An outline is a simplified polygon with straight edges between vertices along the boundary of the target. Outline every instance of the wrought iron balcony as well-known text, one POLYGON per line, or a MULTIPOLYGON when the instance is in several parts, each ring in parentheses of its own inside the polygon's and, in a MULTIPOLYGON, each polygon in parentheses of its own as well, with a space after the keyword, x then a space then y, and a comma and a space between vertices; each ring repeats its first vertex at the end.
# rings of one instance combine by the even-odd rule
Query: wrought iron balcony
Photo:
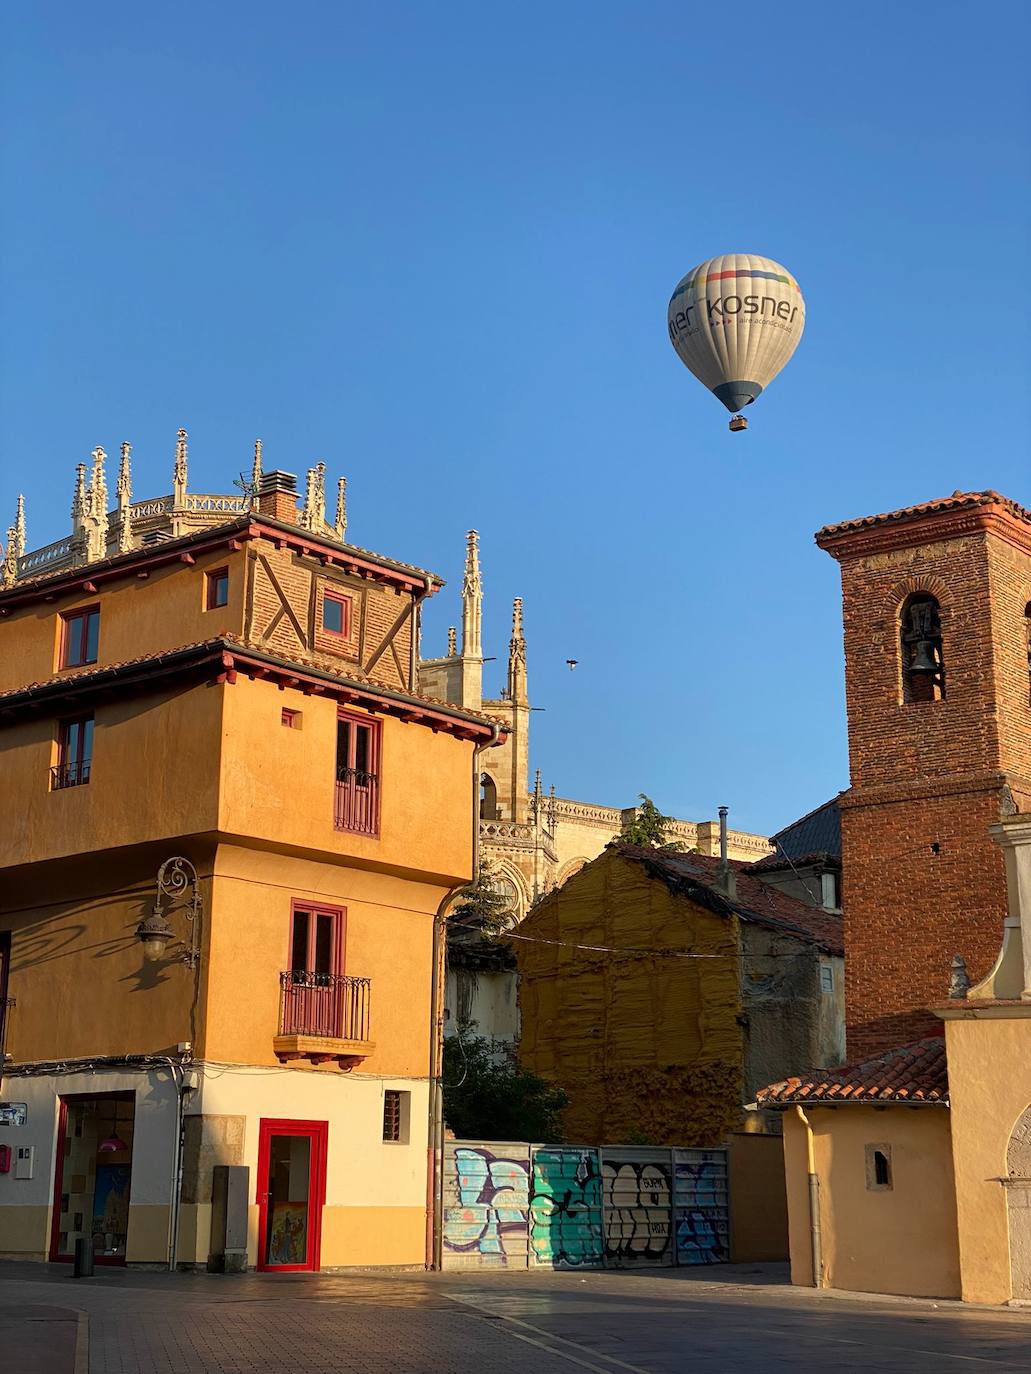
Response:
POLYGON ((79 760, 81 761, 59 764, 51 767, 51 790, 58 790, 88 783, 90 776, 90 760, 79 760))
POLYGON ((335 809, 335 827, 340 830, 373 835, 378 832, 378 775, 359 769, 339 768, 337 773, 335 809))
POLYGON ((355 1064, 366 1057, 374 1047, 369 1038, 371 1001, 371 979, 320 973, 302 970, 289 970, 280 973, 280 1004, 279 1033, 274 1039, 274 1050, 280 1060, 307 1058, 317 1062, 334 1059, 341 1063, 355 1064))

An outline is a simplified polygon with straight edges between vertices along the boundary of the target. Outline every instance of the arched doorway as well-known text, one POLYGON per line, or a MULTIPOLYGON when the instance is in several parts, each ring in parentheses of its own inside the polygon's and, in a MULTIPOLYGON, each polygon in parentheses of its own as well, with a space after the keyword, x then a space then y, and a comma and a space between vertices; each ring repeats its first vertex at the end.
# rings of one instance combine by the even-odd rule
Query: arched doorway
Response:
POLYGON ((1009 1229, 1012 1299, 1031 1299, 1031 1106, 1028 1106, 1018 1120, 1010 1137, 1007 1152, 1007 1173, 1006 1183, 1009 1229))

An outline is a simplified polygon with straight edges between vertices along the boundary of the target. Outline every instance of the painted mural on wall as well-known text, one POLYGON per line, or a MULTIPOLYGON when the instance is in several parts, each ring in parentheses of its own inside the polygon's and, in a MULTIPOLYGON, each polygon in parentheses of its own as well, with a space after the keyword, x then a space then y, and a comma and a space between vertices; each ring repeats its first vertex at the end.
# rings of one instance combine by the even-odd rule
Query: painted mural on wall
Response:
POLYGON ((639 1147, 609 1148, 530 1145, 526 1143, 448 1142, 444 1151, 443 1263, 445 1267, 540 1267, 563 1269, 714 1263, 729 1260, 729 1224, 726 1151, 674 1150, 639 1147))

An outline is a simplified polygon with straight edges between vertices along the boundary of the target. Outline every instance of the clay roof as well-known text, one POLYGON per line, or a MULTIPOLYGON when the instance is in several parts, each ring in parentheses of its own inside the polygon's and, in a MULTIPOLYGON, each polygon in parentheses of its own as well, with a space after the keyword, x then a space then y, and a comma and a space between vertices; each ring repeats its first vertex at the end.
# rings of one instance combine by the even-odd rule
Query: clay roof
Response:
POLYGON ((188 552, 196 546, 218 541, 253 528, 258 532, 263 527, 289 535, 293 539, 338 553, 341 562, 350 556, 360 561, 406 577, 428 581, 434 592, 445 585, 442 578, 424 569, 354 545, 341 543, 330 535, 313 532, 292 523, 281 521, 255 511, 217 525, 210 525, 152 545, 143 546, 87 563, 43 572, 30 577, 20 578, 9 588, 0 589, 0 603, 25 599, 25 595, 68 581, 78 582, 106 577, 141 564, 172 561, 179 552, 188 552))
POLYGON ((876 526, 916 519, 927 515, 982 506, 998 505, 1020 520, 1031 522, 1031 513, 1014 501, 993 490, 972 492, 955 492, 950 496, 885 513, 863 517, 825 526, 818 531, 815 537, 818 543, 823 539, 876 526))
POLYGON ((868 1104, 949 1105, 945 1039, 939 1035, 895 1048, 878 1057, 839 1068, 817 1070, 764 1087, 757 1093, 757 1106, 762 1107, 784 1107, 794 1105, 838 1105, 848 1103, 868 1104))
POLYGON ((214 638, 173 647, 161 652, 112 663, 62 671, 42 681, 26 684, 0 693, 0 708, 14 709, 20 702, 62 695, 69 689, 88 690, 90 686, 128 678, 138 680, 166 674, 190 665, 198 665, 224 654, 231 661, 238 657, 306 674, 323 681, 332 680, 372 698, 384 699, 417 708, 425 706, 430 714, 459 722, 467 719, 470 724, 500 726, 507 732, 510 727, 508 723, 479 712, 376 682, 353 664, 342 670, 320 658, 303 656, 287 657, 248 643, 239 637, 225 632, 214 638))
POLYGON ((808 904, 751 876, 749 863, 736 860, 728 861, 736 876, 736 896, 728 897, 718 885, 719 858, 712 856, 664 851, 637 847, 616 840, 608 848, 644 865, 653 876, 666 882, 675 890, 716 912, 736 914, 742 919, 812 943, 825 952, 841 956, 844 951, 841 917, 808 904))

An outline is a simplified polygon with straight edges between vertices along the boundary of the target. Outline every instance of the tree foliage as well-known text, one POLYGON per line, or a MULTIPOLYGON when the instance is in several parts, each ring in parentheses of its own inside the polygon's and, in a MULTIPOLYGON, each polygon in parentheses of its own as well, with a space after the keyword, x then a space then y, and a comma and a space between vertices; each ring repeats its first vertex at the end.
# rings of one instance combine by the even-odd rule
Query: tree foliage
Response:
POLYGON ((668 852, 678 852, 684 849, 684 843, 668 838, 668 828, 673 821, 672 817, 664 815, 647 795, 642 793, 640 797, 641 804, 630 817, 625 818, 619 839, 626 843, 645 848, 652 848, 668 852))
POLYGON ((453 906, 452 917, 464 917, 463 924, 474 924, 486 934, 497 934, 509 926, 509 898, 497 887, 499 876, 493 865, 486 860, 481 860, 475 882, 465 889, 453 906))
POLYGON ((560 1112, 569 1103, 565 1092, 519 1066, 514 1050, 460 1028, 459 1034, 445 1037, 443 1060, 443 1109, 445 1123, 459 1139, 516 1140, 554 1142, 561 1139, 560 1112))

